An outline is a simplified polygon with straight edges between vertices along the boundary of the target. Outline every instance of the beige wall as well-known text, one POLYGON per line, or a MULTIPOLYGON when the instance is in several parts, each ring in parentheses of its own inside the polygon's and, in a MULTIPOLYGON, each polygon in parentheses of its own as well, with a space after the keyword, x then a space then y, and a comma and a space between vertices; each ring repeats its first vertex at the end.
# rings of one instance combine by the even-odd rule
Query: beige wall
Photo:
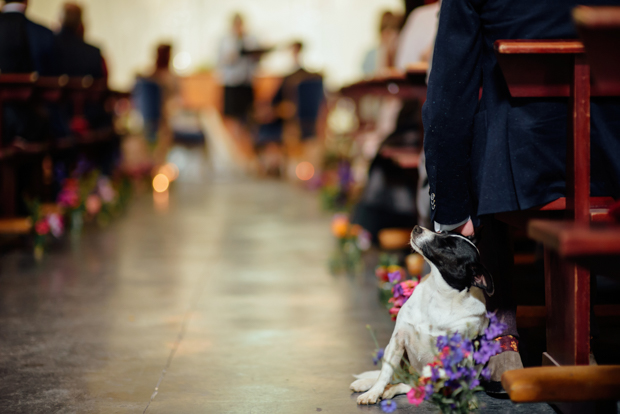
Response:
MULTIPOLYGON (((77 1, 85 7, 85 18, 87 26, 87 40, 102 48, 110 68, 112 86, 121 90, 131 87, 135 74, 147 70, 152 59, 154 45, 161 41, 174 42, 175 53, 188 52, 192 59, 190 70, 215 64, 219 39, 228 28, 231 14, 238 9, 245 14, 248 27, 264 45, 281 44, 300 37, 307 45, 306 64, 315 70, 323 70, 327 77, 328 86, 337 87, 361 76, 360 66, 365 52, 375 44, 379 15, 384 9, 401 10, 401 0, 83 0, 77 1)), ((29 0, 29 17, 44 24, 56 26, 61 5, 66 0, 29 0)), ((263 63, 263 70, 270 73, 286 72, 287 54, 274 54, 263 63)))

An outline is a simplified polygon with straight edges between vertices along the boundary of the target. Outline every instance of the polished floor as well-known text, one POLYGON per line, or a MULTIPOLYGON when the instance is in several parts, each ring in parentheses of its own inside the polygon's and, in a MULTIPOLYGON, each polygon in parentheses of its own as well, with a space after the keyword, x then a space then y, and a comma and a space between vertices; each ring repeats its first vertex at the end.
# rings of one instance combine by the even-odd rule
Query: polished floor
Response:
MULTIPOLYGON (((83 236, 55 245, 39 265, 23 250, 0 255, 0 413, 323 413, 381 412, 378 406, 358 407, 348 389, 352 373, 373 369, 370 356, 374 346, 365 324, 373 325, 382 344, 388 339, 393 323, 379 306, 373 277, 331 276, 326 265, 333 246, 328 215, 320 211, 316 196, 284 182, 244 180, 176 185, 168 200, 155 201, 148 195, 137 197, 126 214, 107 228, 87 230, 83 236)), ((508 401, 490 399, 482 394, 483 412, 553 412, 547 405, 515 406, 508 401)), ((399 396, 399 412, 435 412, 429 404, 415 409, 399 396)))

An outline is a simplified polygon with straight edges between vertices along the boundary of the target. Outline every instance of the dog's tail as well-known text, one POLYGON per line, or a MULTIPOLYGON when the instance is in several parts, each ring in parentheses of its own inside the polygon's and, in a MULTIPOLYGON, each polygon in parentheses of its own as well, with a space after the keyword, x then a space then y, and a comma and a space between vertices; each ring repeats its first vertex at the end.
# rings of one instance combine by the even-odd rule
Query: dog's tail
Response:
POLYGON ((353 377, 357 379, 377 378, 379 377, 380 371, 381 370, 378 370, 374 371, 369 371, 356 375, 354 373, 353 377))

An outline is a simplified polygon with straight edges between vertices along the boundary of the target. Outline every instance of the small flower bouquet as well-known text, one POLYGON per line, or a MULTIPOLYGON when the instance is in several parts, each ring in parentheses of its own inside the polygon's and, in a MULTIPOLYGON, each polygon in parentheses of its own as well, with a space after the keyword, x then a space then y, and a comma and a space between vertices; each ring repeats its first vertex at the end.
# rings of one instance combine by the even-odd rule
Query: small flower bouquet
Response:
POLYGON ((401 308, 404 304, 408 300, 419 283, 419 279, 416 275, 411 279, 404 268, 392 263, 396 262, 396 258, 391 256, 382 256, 380 259, 380 264, 375 270, 375 274, 379 282, 381 301, 386 305, 393 320, 395 320, 401 308))
POLYGON ((343 269, 348 273, 356 273, 362 268, 361 252, 368 250, 371 246, 371 238, 369 233, 360 226, 351 224, 347 213, 338 213, 333 216, 331 224, 331 230, 337 241, 337 249, 330 261, 330 268, 333 273, 337 273, 343 269))
POLYGON ((36 259, 38 260, 42 259, 48 239, 50 235, 59 240, 64 235, 64 224, 62 215, 55 211, 49 211, 49 208, 45 208, 37 201, 32 201, 26 200, 31 213, 30 218, 33 224, 34 240, 34 254, 36 259))
MULTIPOLYGON (((491 357, 501 352, 501 346, 496 338, 506 328, 505 324, 499 322, 495 314, 488 314, 490 323, 482 336, 478 338, 469 338, 463 336, 458 332, 437 338, 437 353, 433 361, 424 368, 421 373, 415 372, 405 360, 405 368, 396 367, 395 380, 411 385, 412 388, 407 395, 408 400, 411 404, 419 406, 424 400, 436 405, 442 414, 465 414, 474 411, 480 407, 475 393, 484 389, 480 385, 481 378, 489 381, 491 372, 485 366, 491 357)), ((395 408, 395 402, 387 403, 383 401, 382 406, 384 412, 392 412, 395 408)), ((378 350, 373 357, 373 363, 379 355, 383 356, 383 350, 378 350)))

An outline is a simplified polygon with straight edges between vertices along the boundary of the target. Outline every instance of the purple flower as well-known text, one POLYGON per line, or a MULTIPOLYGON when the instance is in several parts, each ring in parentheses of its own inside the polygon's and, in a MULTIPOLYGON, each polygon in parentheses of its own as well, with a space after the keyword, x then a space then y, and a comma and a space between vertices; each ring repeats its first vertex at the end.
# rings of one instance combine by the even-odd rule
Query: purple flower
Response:
POLYGON ((392 400, 382 400, 381 405, 382 411, 386 413, 390 413, 394 412, 397 408, 397 404, 392 400))
POLYGON ((499 321, 495 313, 487 313, 487 317, 489 318, 489 325, 485 331, 484 337, 488 340, 491 340, 501 335, 507 327, 507 325, 503 323, 499 322, 499 321))
POLYGON ((463 340, 461 335, 457 332, 450 338, 449 346, 450 345, 451 347, 455 347, 460 345, 462 341, 463 340))
POLYGON ((436 367, 432 367, 431 370, 431 381, 433 382, 437 382, 440 378, 440 372, 438 368, 436 367))
POLYGON ((437 348, 441 350, 442 349, 447 346, 448 346, 448 337, 446 336, 438 336, 437 341, 437 348))
POLYGON ((428 401, 429 400, 430 400, 434 392, 434 387, 432 383, 430 383, 425 386, 425 395, 424 399, 428 401))
MULTIPOLYGON (((393 293, 394 297, 404 296, 404 292, 403 288, 400 284, 396 284, 393 289, 393 293)), ((388 274, 388 278, 390 277, 388 274)))
POLYGON ((489 381, 490 379, 491 373, 489 368, 487 367, 481 371, 481 375, 485 380, 489 381))
POLYGON ((480 385, 480 381, 477 379, 473 379, 470 384, 469 387, 471 389, 472 389, 480 385))
POLYGON ((491 357, 500 353, 501 352, 501 348, 499 343, 495 341, 489 341, 481 338, 479 350, 474 353, 474 359, 478 364, 482 364, 487 363, 490 358, 491 357))
POLYGON ((381 361, 384 355, 384 349, 380 348, 375 354, 373 358, 373 364, 376 365, 381 361))
POLYGON ((390 283, 397 283, 401 281, 401 272, 399 271, 395 271, 397 272, 388 273, 388 279, 390 283))
POLYGON ((471 353, 473 350, 473 346, 472 341, 468 340, 464 340, 461 346, 461 349, 464 351, 462 352, 471 353))

